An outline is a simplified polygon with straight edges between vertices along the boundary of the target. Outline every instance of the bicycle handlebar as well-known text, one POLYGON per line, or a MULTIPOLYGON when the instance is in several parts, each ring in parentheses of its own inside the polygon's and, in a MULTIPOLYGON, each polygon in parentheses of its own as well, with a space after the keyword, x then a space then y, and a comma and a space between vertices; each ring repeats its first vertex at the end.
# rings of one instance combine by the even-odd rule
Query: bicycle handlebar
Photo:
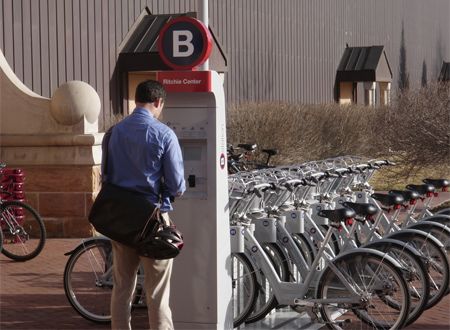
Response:
POLYGON ((262 196, 261 191, 259 190, 264 191, 269 188, 273 186, 272 185, 267 183, 260 183, 262 184, 258 184, 252 187, 253 188, 249 190, 249 193, 253 193, 257 195, 260 199, 262 196))

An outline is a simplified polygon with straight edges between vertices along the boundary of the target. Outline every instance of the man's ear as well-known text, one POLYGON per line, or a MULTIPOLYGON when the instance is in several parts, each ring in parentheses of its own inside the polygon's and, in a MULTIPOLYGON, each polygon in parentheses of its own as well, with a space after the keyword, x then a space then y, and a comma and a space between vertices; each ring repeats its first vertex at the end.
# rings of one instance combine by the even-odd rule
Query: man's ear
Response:
POLYGON ((163 101, 162 98, 158 98, 154 103, 155 107, 158 108, 158 107, 163 105, 163 101))

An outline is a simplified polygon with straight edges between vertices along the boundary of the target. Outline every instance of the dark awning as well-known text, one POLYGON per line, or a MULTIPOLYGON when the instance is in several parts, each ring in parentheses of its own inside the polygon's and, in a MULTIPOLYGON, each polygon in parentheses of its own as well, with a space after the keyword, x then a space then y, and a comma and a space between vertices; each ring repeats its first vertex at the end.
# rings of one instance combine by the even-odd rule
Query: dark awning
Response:
POLYGON ((443 62, 443 63, 440 74, 439 75, 438 81, 441 82, 449 82, 450 80, 450 62, 443 62))
MULTIPOLYGON (((165 24, 174 18, 182 16, 196 17, 196 13, 161 15, 151 15, 143 12, 131 29, 119 48, 119 64, 122 72, 141 71, 174 70, 162 61, 158 51, 158 37, 161 30, 165 24)), ((227 59, 214 34, 210 27, 210 31, 213 38, 213 45, 209 61, 209 69, 225 73, 227 65, 227 59)))
POLYGON ((372 46, 370 47, 347 47, 345 50, 338 67, 336 79, 339 82, 392 82, 392 72, 383 46, 372 46))

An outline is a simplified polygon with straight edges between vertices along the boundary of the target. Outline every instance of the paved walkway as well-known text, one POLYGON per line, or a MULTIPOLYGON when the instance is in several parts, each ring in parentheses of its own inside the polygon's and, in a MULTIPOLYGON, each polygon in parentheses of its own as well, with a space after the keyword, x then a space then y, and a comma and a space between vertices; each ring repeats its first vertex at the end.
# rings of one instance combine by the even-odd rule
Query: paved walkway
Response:
MULTIPOLYGON (((70 305, 65 295, 63 285, 63 274, 65 265, 68 257, 63 254, 69 251, 79 243, 81 239, 48 239, 42 253, 35 259, 25 262, 16 262, 8 259, 4 256, 0 255, 0 329, 4 330, 11 329, 17 330, 26 329, 109 329, 109 325, 95 324, 84 319, 75 312, 70 305)), ((422 317, 407 329, 450 330, 450 295, 448 295, 436 306, 424 313, 422 317)), ((133 329, 147 329, 148 325, 147 321, 146 310, 138 309, 133 312, 133 329)), ((436 202, 446 199, 450 199, 450 192, 442 195, 436 202)))

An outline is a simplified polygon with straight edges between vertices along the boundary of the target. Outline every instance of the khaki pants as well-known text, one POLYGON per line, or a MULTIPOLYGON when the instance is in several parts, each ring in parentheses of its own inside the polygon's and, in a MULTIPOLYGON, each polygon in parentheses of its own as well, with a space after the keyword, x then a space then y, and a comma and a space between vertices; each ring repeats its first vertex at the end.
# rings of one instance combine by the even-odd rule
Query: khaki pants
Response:
MULTIPOLYGON (((136 250, 115 241, 112 241, 113 252, 114 256, 113 268, 114 274, 114 283, 111 300, 111 316, 112 318, 111 329, 131 329, 131 308, 132 298, 136 284, 136 275, 139 265, 141 261, 145 274, 145 285, 149 319, 150 329, 155 330, 173 330, 172 315, 169 305, 170 287, 170 278, 172 270, 173 259, 163 260, 156 260, 139 256, 136 250)), ((169 222, 167 212, 161 214, 167 223, 169 222)))

